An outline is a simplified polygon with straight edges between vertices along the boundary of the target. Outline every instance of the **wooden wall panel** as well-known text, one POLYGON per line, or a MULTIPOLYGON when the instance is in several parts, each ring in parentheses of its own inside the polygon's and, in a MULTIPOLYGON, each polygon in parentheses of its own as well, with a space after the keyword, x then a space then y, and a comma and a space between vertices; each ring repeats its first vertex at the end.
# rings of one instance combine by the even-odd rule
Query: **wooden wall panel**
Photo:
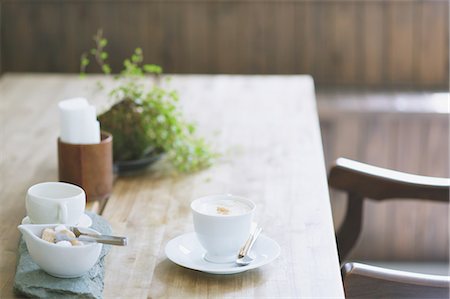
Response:
POLYGON ((241 7, 236 11, 239 28, 237 37, 238 45, 238 62, 237 69, 239 73, 254 74, 259 74, 270 73, 269 70, 271 57, 269 57, 268 53, 273 51, 273 45, 270 50, 267 47, 268 42, 267 38, 268 26, 267 18, 273 18, 270 13, 270 9, 274 7, 264 2, 259 3, 255 5, 251 2, 245 2, 238 5, 241 7))
POLYGON ((332 26, 333 30, 330 47, 333 51, 332 52, 330 64, 325 68, 332 71, 331 81, 340 84, 347 82, 358 82, 357 76, 357 69, 361 66, 360 61, 360 44, 358 43, 359 37, 358 35, 360 27, 354 25, 359 23, 358 14, 359 7, 353 2, 343 2, 345 3, 334 2, 332 7, 329 8, 333 11, 334 18, 332 26), (329 66, 334 65, 334 67, 329 66))
MULTIPOLYGON (((183 45, 187 47, 187 62, 189 63, 184 71, 187 72, 191 69, 197 68, 199 73, 213 73, 212 66, 216 64, 218 60, 217 57, 218 57, 221 45, 217 43, 212 43, 213 36, 217 27, 217 21, 222 17, 218 15, 216 20, 214 15, 216 12, 213 7, 203 5, 200 3, 194 3, 183 8, 187 16, 186 25, 186 40, 184 40, 183 45), (190 40, 196 40, 198 43, 191 43, 190 40), (212 26, 204 26, 209 23, 212 26), (197 55, 199 59, 196 59, 197 55)), ((226 45, 222 45, 224 50, 228 48, 226 45)), ((227 51, 223 51, 225 55, 227 51)))
POLYGON ((362 70, 361 81, 369 85, 383 84, 387 84, 386 79, 386 63, 384 63, 386 56, 384 50, 387 43, 386 35, 387 29, 385 19, 385 11, 386 3, 379 1, 369 2, 365 5, 361 7, 362 22, 360 23, 361 27, 361 50, 363 58, 361 65, 364 66, 358 68, 362 70))
MULTIPOLYGON (((333 64, 334 58, 334 50, 332 47, 332 43, 335 31, 333 26, 336 16, 333 9, 336 4, 323 2, 320 2, 312 6, 312 13, 314 17, 313 22, 314 30, 312 34, 314 36, 315 50, 312 72, 315 76, 315 78, 321 78, 321 81, 325 84, 330 84, 334 75, 334 69, 330 69, 329 65, 333 64)), ((306 42, 311 42, 309 35, 306 42)))
POLYGON ((269 26, 268 38, 269 44, 276 45, 274 53, 270 59, 272 62, 276 73, 285 74, 294 74, 296 71, 296 58, 297 60, 296 46, 289 47, 285 47, 282 45, 295 44, 296 38, 301 39, 302 37, 297 33, 296 18, 295 4, 290 2, 284 2, 280 1, 276 5, 275 11, 279 12, 269 19, 274 21, 269 26))
POLYGON ((163 37, 163 33, 160 29, 161 20, 162 16, 161 17, 160 9, 161 5, 159 4, 152 6, 146 6, 143 12, 146 16, 147 21, 142 25, 146 38, 141 41, 141 44, 136 45, 142 47, 144 55, 145 62, 153 62, 162 61, 160 58, 165 52, 164 46, 162 42, 163 37))
POLYGON ((413 54, 416 50, 414 46, 414 31, 415 13, 414 6, 405 1, 394 1, 388 6, 387 15, 387 21, 389 25, 387 31, 388 37, 387 44, 388 44, 386 61, 388 68, 387 76, 388 82, 391 82, 396 85, 405 85, 409 87, 412 85, 413 79, 413 54))
MULTIPOLYGON (((221 2, 220 4, 211 7, 212 11, 210 19, 212 19, 212 25, 209 29, 210 35, 211 37, 220 36, 217 40, 217 42, 214 48, 214 65, 224 73, 227 74, 235 73, 235 67, 238 63, 239 50, 238 49, 238 41, 237 37, 240 30, 240 26, 236 21, 235 8, 235 4, 231 2, 221 2)), ((212 47, 210 40, 208 45, 205 47, 212 47)), ((210 72, 214 72, 212 68, 210 72)))
POLYGON ((3 0, 1 14, 1 52, 2 68, 4 72, 78 72, 80 54, 92 45, 91 38, 97 28, 103 28, 110 41, 111 64, 115 70, 121 67, 123 59, 131 54, 135 47, 143 47, 146 61, 162 65, 168 73, 287 74, 312 73, 318 85, 336 85, 378 87, 439 88, 445 90, 448 86, 448 2, 444 0, 410 0, 400 1, 380 0, 370 1, 356 0, 342 1, 320 0, 313 1, 301 0, 245 0, 223 1, 174 0, 170 1, 148 0, 90 0, 3 0))
POLYGON ((425 83, 423 84, 431 85, 448 80, 448 57, 449 53, 448 49, 449 41, 449 9, 440 9, 440 3, 424 1, 416 6, 416 10, 417 20, 415 29, 418 47, 416 50, 417 60, 414 74, 416 74, 415 81, 425 83))
POLYGON ((315 29, 316 27, 314 22, 315 18, 314 11, 314 4, 310 2, 305 2, 300 5, 294 5, 295 15, 295 36, 293 40, 293 47, 295 50, 293 61, 295 68, 294 70, 301 70, 307 74, 315 74, 314 69, 316 53, 316 49, 318 49, 318 45, 310 41, 311 36, 316 36, 315 29))
MULTIPOLYGON (((187 67, 189 64, 189 44, 185 42, 188 41, 188 29, 190 24, 187 23, 186 5, 185 3, 177 3, 171 2, 160 6, 160 12, 161 22, 165 26, 158 26, 162 32, 162 45, 164 45, 164 49, 162 59, 165 63, 165 68, 172 70, 178 70, 181 72, 186 72, 187 67), (163 21, 167 19, 167 23, 163 21)), ((200 61, 206 58, 199 55, 198 57, 200 61)), ((194 41, 199 42, 199 38, 197 37, 194 41)), ((199 32, 198 36, 203 37, 199 32)), ((149 44, 145 42, 146 46, 149 44)))

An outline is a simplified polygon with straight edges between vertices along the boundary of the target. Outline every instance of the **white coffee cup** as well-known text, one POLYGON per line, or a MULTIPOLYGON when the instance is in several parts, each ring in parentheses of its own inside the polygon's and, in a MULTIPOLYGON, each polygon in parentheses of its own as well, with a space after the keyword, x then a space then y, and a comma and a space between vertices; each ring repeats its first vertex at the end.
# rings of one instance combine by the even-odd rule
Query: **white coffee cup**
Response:
POLYGON ((28 189, 26 199, 26 206, 27 214, 32 224, 56 224, 58 223, 72 225, 76 225, 84 212, 86 203, 86 196, 84 190, 76 185, 60 182, 47 182, 34 185, 28 189))
POLYGON ((193 215, 194 228, 199 241, 206 251, 205 260, 215 263, 227 263, 236 260, 239 250, 244 244, 248 237, 249 237, 255 204, 251 201, 245 198, 228 194, 212 195, 199 198, 195 200, 191 203, 191 208, 193 215))

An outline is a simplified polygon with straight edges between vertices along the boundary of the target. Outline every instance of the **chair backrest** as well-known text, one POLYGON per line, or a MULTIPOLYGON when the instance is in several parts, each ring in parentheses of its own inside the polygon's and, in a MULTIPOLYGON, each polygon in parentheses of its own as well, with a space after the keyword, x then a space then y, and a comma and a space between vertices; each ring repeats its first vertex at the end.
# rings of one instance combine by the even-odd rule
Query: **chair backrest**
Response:
POLYGON ((343 158, 339 158, 331 169, 329 176, 329 186, 348 193, 348 198, 346 215, 343 223, 337 233, 337 240, 340 259, 344 261, 347 256, 358 240, 362 228, 363 204, 365 199, 370 199, 380 201, 392 199, 413 199, 443 202, 449 202, 449 197, 450 179, 430 177, 408 174, 373 166, 343 158))
POLYGON ((450 277, 415 273, 388 269, 357 263, 346 263, 342 268, 342 274, 346 298, 407 298, 411 299, 418 298, 431 298, 436 299, 445 298, 449 298, 450 292, 450 277))

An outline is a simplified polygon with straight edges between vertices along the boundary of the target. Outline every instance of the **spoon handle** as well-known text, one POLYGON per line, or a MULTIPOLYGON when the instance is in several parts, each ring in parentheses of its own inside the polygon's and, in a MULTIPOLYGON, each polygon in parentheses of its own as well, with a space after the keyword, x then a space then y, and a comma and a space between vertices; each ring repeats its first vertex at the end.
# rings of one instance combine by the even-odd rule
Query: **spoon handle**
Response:
POLYGON ((91 235, 81 235, 77 238, 81 241, 86 242, 94 242, 112 245, 121 246, 126 246, 127 244, 127 238, 125 237, 119 237, 104 235, 95 236, 91 235))
POLYGON ((250 251, 257 239, 262 230, 261 226, 260 228, 259 226, 249 238, 241 250, 240 250, 238 258, 241 258, 247 255, 250 251))
POLYGON ((106 235, 100 235, 87 232, 82 229, 75 227, 71 226, 73 227, 69 227, 69 228, 75 235, 81 241, 90 242, 94 242, 112 245, 121 246, 126 246, 128 241, 127 237, 112 236, 106 235))

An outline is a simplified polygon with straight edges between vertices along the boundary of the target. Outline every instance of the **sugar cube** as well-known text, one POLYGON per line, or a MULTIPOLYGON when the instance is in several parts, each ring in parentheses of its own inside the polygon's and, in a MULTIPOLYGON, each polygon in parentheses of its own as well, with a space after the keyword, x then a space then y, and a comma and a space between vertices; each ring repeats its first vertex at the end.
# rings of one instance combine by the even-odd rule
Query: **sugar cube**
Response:
POLYGON ((84 243, 76 239, 74 239, 70 241, 73 247, 74 246, 80 246, 84 245, 84 243))
POLYGON ((54 228, 55 232, 59 232, 63 230, 68 230, 66 226, 61 224, 59 225, 54 228))
POLYGON ((46 241, 52 243, 54 243, 56 235, 54 230, 51 228, 45 228, 42 233, 42 234, 41 238, 46 241))
POLYGON ((70 247, 72 246, 71 242, 67 241, 60 241, 55 244, 63 247, 70 247))
POLYGON ((66 229, 64 230, 62 230, 56 233, 56 237, 57 239, 59 238, 63 238, 64 240, 64 236, 67 238, 72 239, 76 238, 75 234, 73 232, 66 229))

